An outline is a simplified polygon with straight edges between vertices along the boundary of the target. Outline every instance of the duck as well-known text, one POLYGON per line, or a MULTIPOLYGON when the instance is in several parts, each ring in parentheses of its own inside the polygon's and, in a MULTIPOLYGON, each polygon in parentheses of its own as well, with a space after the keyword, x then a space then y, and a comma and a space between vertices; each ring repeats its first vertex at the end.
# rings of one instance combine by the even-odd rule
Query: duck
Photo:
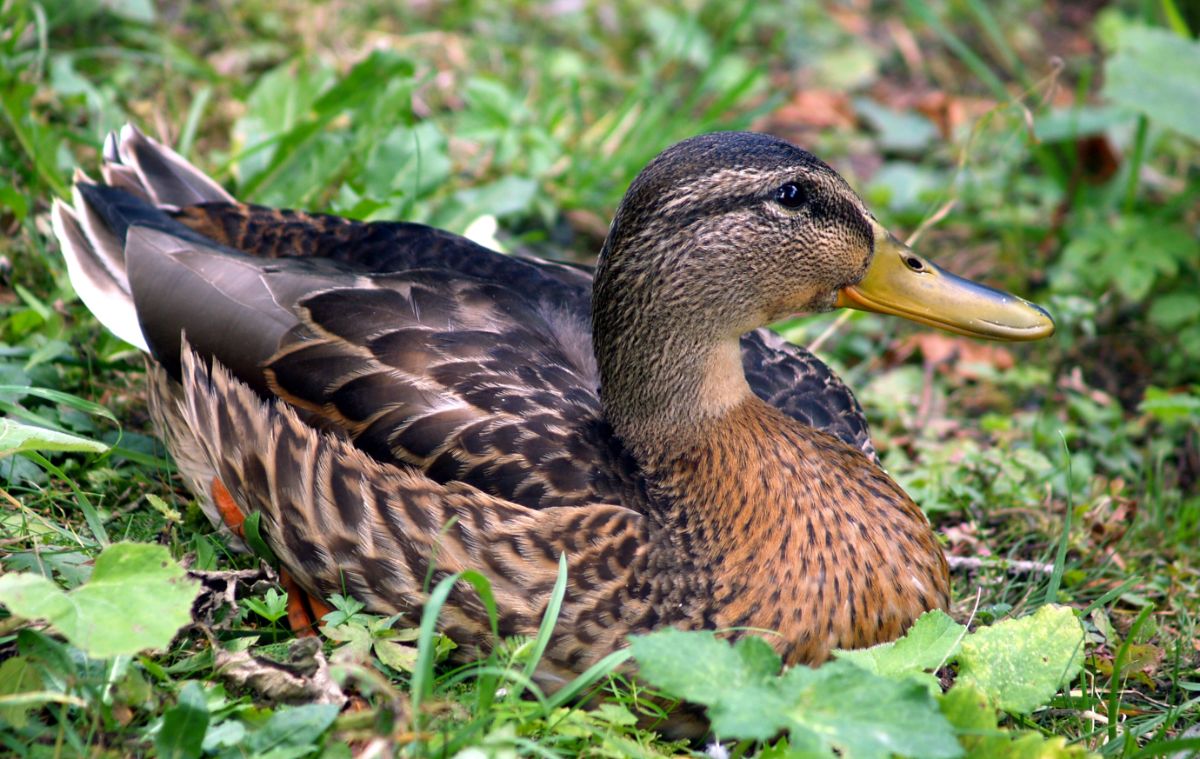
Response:
MULTIPOLYGON (((173 150, 128 125, 104 141, 100 181, 76 170, 71 201, 55 200, 51 218, 75 291, 103 326, 146 354, 150 414, 185 480, 216 527, 237 534, 250 513, 294 586, 316 600, 338 593, 354 596, 373 613, 419 616, 432 586, 459 571, 478 570, 492 583, 500 636, 535 636, 564 563, 567 579, 559 616, 536 676, 549 689, 566 682, 639 634, 667 627, 760 635, 790 664, 818 665, 837 651, 895 640, 925 611, 949 607, 948 562, 924 513, 879 464, 860 405, 845 384, 818 357, 765 329, 782 318, 845 307, 889 314, 963 335, 1013 342, 1052 335, 1055 323, 1044 309, 1024 299, 955 276, 895 239, 839 174, 811 153, 775 137, 743 131, 694 136, 665 149, 636 176, 620 203, 595 267, 493 251, 449 232, 409 222, 369 221, 244 204, 173 150)), ((465 651, 485 651, 495 644, 485 606, 472 587, 460 581, 440 609, 439 628, 465 651)))

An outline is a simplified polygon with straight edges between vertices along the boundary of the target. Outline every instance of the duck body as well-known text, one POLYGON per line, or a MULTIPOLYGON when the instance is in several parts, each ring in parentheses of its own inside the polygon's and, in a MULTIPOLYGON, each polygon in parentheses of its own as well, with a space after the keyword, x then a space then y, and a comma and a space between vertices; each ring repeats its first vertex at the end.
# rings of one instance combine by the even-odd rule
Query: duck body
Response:
MULTIPOLYGON (((836 648, 862 647, 896 638, 922 612, 949 604, 948 567, 925 516, 876 463, 863 416, 852 394, 821 361, 759 327, 789 313, 829 309, 846 297, 870 300, 872 310, 896 309, 876 273, 893 244, 837 174, 804 151, 763 135, 729 133, 695 138, 665 152, 635 180, 614 223, 597 269, 495 253, 452 234, 415 224, 362 222, 243 205, 172 151, 128 127, 105 143, 104 184, 77 175, 75 205, 55 203, 54 222, 76 289, 105 325, 149 354, 152 415, 192 489, 218 525, 215 492, 226 489, 240 512, 261 512, 267 541, 302 588, 320 597, 347 592, 378 613, 418 613, 432 585, 455 571, 478 569, 492 580, 502 635, 535 635, 565 554, 569 586, 538 677, 553 688, 625 644, 626 635, 671 626, 687 629, 759 628, 789 663, 820 663, 836 648)), ((468 651, 491 645, 486 611, 470 586, 456 587, 442 610, 441 628, 468 651)), ((961 331, 1029 330, 1029 304, 1007 295, 1001 307, 948 326, 961 331)), ((903 248, 900 267, 922 263, 903 248)))

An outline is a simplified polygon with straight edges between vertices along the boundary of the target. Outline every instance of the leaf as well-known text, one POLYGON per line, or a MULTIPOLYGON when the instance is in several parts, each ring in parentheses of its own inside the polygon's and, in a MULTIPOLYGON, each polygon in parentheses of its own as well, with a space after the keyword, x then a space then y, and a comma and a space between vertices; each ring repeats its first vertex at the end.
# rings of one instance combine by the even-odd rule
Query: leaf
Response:
POLYGON ((1117 53, 1107 62, 1103 94, 1115 103, 1143 113, 1149 118, 1196 140, 1200 140, 1200 122, 1195 117, 1200 111, 1200 80, 1194 73, 1200 70, 1200 42, 1186 39, 1167 30, 1133 25, 1121 31, 1117 53))
POLYGON ((1028 713, 1048 700, 1064 682, 1075 676, 1082 665, 1084 630, 1070 608, 1047 604, 1033 614, 1019 619, 1003 621, 969 635, 963 642, 958 658, 960 668, 958 682, 978 688, 999 708, 1014 713, 1028 713))
POLYGON ((957 623, 941 610, 932 610, 922 615, 909 629, 905 636, 895 641, 860 650, 839 650, 835 652, 838 659, 848 661, 869 672, 890 677, 898 677, 932 671, 954 657, 966 632, 966 627, 957 623))
POLYGON ((163 722, 155 741, 158 756, 167 759, 190 759, 201 756, 203 743, 210 719, 205 694, 197 682, 189 682, 180 691, 177 704, 166 711, 163 716, 163 722))
POLYGON ((407 646, 391 640, 376 640, 373 646, 374 652, 384 664, 399 671, 412 672, 416 662, 418 653, 416 648, 412 646, 407 646))
POLYGON ((985 693, 970 685, 959 683, 940 699, 942 713, 958 731, 961 744, 967 750, 966 759, 1070 759, 1088 755, 1083 746, 1067 746, 1064 738, 1057 736, 1046 738, 1035 732, 1000 730, 996 713, 985 693))
POLYGON ((663 631, 630 639, 639 667, 639 677, 673 696, 707 706, 714 733, 721 738, 768 740, 781 730, 788 729, 793 749, 800 747, 813 755, 830 756, 836 748, 846 758, 887 756, 956 757, 962 753, 948 722, 942 717, 929 690, 918 682, 885 679, 846 661, 833 661, 818 669, 798 666, 777 678, 780 659, 767 643, 756 637, 743 638, 732 647, 709 632, 663 631))
POLYGON ((90 581, 68 593, 41 575, 22 573, 0 576, 0 602, 7 604, 13 613, 29 619, 45 619, 74 645, 92 657, 104 658, 122 654, 134 654, 149 648, 165 648, 179 629, 190 621, 191 604, 199 590, 198 584, 188 580, 183 569, 172 559, 164 546, 120 542, 110 546, 97 557, 90 581))
POLYGON ((1193 419, 1200 414, 1200 394, 1184 393, 1174 393, 1158 387, 1151 386, 1146 389, 1144 399, 1139 407, 1140 412, 1147 413, 1164 422, 1170 422, 1193 419))
POLYGON ((18 729, 25 727, 28 722, 28 712, 36 705, 29 703, 8 703, 9 698, 37 691, 42 687, 42 679, 35 668, 25 656, 13 656, 0 664, 0 721, 18 729))
POLYGON ((312 746, 320 736, 333 722, 341 708, 334 704, 308 704, 291 708, 282 708, 276 711, 262 728, 250 734, 245 742, 246 748, 253 752, 264 752, 284 747, 295 747, 302 748, 312 746))
POLYGON ((733 647, 710 632, 686 632, 673 629, 667 629, 648 635, 631 637, 631 647, 638 662, 641 677, 675 696, 700 704, 710 705, 720 702, 723 694, 761 685, 770 681, 778 675, 781 664, 779 657, 763 640, 753 637, 743 638, 733 647), (718 682, 721 688, 713 688, 718 682))
POLYGON ((880 147, 886 150, 913 153, 921 151, 938 136, 937 129, 931 121, 919 113, 912 111, 898 111, 879 104, 869 98, 859 98, 854 100, 855 109, 870 125, 876 131, 880 147))
POLYGON ((958 757, 963 753, 950 724, 940 712, 932 695, 923 684, 911 680, 899 681, 873 675, 848 662, 834 661, 815 670, 803 667, 795 667, 785 675, 783 685, 792 725, 790 731, 794 741, 808 733, 812 740, 835 747, 845 759, 864 757, 884 759, 893 755, 929 758, 958 757))
POLYGON ((0 457, 27 451, 56 451, 102 453, 108 450, 109 446, 98 441, 66 433, 26 424, 7 418, 0 418, 0 457))
POLYGON ((1151 322, 1164 329, 1168 330, 1177 329, 1200 318, 1200 295, 1192 291, 1179 291, 1164 294, 1156 298, 1150 307, 1148 316, 1151 322))

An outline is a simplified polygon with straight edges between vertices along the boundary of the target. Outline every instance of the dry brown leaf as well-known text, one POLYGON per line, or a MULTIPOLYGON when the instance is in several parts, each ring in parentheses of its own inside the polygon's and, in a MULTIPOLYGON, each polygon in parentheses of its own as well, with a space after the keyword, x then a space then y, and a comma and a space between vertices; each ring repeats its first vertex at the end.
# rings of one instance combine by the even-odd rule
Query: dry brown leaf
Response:
POLYGON ((248 651, 228 652, 217 649, 215 655, 215 674, 228 685, 241 691, 248 691, 265 700, 274 703, 304 704, 309 703, 345 705, 347 697, 330 676, 328 663, 321 649, 320 639, 313 637, 295 639, 289 642, 286 661, 280 662, 255 655, 248 651))
POLYGON ((853 129, 856 125, 857 117, 849 97, 843 92, 821 89, 807 89, 796 92, 792 99, 757 124, 754 128, 785 136, 805 130, 853 129))
POLYGON ((983 343, 960 337, 935 333, 922 333, 909 336, 897 349, 897 354, 903 356, 911 355, 914 350, 919 350, 927 363, 936 367, 944 374, 966 380, 976 380, 982 377, 979 366, 988 366, 998 371, 1005 371, 1015 367, 1015 359, 1009 351, 999 346, 983 343))

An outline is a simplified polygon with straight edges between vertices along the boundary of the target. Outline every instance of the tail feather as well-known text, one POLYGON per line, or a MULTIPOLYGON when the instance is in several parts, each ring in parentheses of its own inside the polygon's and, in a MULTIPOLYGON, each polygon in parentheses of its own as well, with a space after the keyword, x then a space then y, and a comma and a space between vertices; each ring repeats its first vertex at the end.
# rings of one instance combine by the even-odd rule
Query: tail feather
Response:
POLYGON ((234 198, 213 180, 198 170, 172 149, 147 137, 128 123, 121 129, 119 139, 109 136, 105 143, 104 156, 115 172, 122 173, 116 166, 132 169, 149 199, 157 205, 180 207, 211 202, 236 203, 234 198))
POLYGON ((97 183, 79 170, 75 173, 72 205, 56 199, 52 212, 52 223, 66 260, 69 275, 78 295, 106 328, 125 341, 147 352, 147 342, 138 320, 126 271, 125 250, 126 233, 131 226, 143 226, 163 230, 184 238, 196 238, 197 234, 172 219, 165 211, 196 204, 236 202, 230 194, 171 149, 147 137, 129 124, 116 133, 110 133, 104 141, 102 174, 105 184, 97 183))
POLYGON ((107 329, 120 338, 144 351, 149 350, 137 316, 127 279, 119 280, 105 264, 103 259, 85 232, 76 211, 57 198, 52 207, 52 225, 66 261, 69 277, 77 293, 87 307, 107 329))
POLYGON ((73 205, 75 216, 100 265, 104 267, 125 292, 130 291, 126 269, 124 248, 125 224, 114 227, 112 222, 94 206, 92 201, 99 186, 84 173, 77 169, 74 176, 75 183, 72 189, 73 205))

